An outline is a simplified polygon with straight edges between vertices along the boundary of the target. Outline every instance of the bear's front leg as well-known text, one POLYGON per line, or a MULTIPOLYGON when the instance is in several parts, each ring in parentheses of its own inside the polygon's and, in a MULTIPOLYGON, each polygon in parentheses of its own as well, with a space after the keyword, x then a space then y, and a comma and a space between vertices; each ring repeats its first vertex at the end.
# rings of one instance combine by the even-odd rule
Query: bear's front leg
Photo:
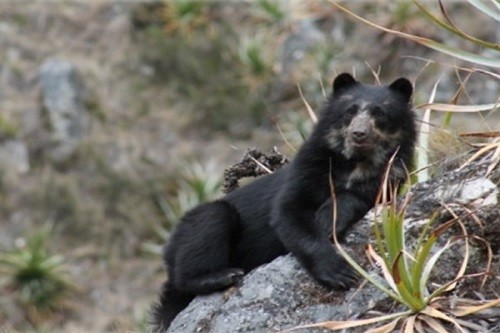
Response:
MULTIPOLYGON (((306 269, 320 284, 333 289, 347 289, 355 285, 358 279, 357 275, 354 271, 335 250, 330 240, 330 234, 324 231, 329 228, 324 223, 326 220, 326 206, 323 207, 323 213, 318 221, 315 220, 316 210, 305 207, 303 202, 299 203, 290 201, 290 202, 281 203, 274 213, 272 224, 284 245, 290 252, 294 254, 299 261, 306 269)), ((329 220, 331 226, 331 217, 329 220)))
POLYGON ((366 215, 366 213, 370 210, 372 205, 368 202, 352 192, 342 192, 337 195, 337 203, 336 212, 334 212, 333 206, 333 199, 329 198, 324 202, 316 212, 314 217, 315 225, 330 237, 332 238, 333 234, 333 226, 335 221, 336 236, 339 241, 343 240, 347 231, 357 222, 366 215))

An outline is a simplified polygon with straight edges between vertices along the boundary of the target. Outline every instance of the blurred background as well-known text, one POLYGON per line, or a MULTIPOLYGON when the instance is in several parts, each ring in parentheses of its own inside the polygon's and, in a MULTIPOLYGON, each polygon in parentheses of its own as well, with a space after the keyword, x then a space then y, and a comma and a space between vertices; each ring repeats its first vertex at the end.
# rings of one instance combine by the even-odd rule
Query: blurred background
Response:
MULTIPOLYGON (((224 169, 239 161, 249 147, 268 152, 275 146, 290 158, 312 126, 305 101, 318 113, 336 73, 351 72, 361 81, 387 83, 403 75, 415 82, 415 105, 426 104, 437 81, 435 102, 478 106, 498 102, 500 91, 498 70, 464 62, 359 22, 326 1, 309 0, 201 1, 184 0, 158 1, 41 1, 5 0, 0 2, 0 332, 147 332, 148 311, 165 277, 160 251, 182 212, 200 202, 220 196, 224 169), (483 68, 487 73, 459 68, 483 68)), ((412 0, 391 1, 345 1, 341 3, 365 18, 391 29, 429 38, 488 57, 500 59, 499 52, 469 43, 429 21, 412 0)), ((471 146, 458 135, 462 133, 500 131, 500 115, 492 109, 481 112, 454 114, 432 113, 431 144, 426 150, 432 161, 454 158, 471 146)), ((453 21, 469 34, 497 45, 500 38, 500 23, 469 6, 465 1, 446 1, 446 9, 453 21)), ((430 10, 439 15, 438 1, 424 1, 430 10)))

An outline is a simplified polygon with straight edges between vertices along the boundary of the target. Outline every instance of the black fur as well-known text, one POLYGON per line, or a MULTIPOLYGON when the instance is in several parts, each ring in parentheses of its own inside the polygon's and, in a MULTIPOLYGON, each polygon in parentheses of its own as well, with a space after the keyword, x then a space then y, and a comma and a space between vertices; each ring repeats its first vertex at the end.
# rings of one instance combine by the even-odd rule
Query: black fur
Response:
POLYGON ((331 243, 332 221, 332 205, 329 183, 330 175, 333 181, 337 199, 337 234, 341 239, 348 229, 373 207, 386 164, 394 152, 398 151, 390 176, 396 181, 405 180, 405 168, 410 167, 416 135, 415 123, 410 101, 413 89, 408 79, 400 78, 388 86, 376 86, 361 84, 348 74, 341 74, 333 81, 333 92, 319 118, 318 124, 290 164, 270 175, 264 176, 216 201, 201 205, 188 212, 182 219, 165 250, 165 262, 169 278, 164 284, 160 300, 153 313, 157 330, 166 330, 177 314, 197 295, 222 290, 235 284, 250 270, 288 252, 293 253, 312 276, 324 286, 336 289, 349 288, 357 282, 356 274, 335 251, 331 243))

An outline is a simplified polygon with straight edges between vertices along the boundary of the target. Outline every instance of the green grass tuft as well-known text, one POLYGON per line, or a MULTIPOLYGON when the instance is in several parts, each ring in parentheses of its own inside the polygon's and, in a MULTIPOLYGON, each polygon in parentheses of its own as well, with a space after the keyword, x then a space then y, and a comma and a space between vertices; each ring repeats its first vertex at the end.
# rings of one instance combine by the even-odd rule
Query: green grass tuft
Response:
POLYGON ((57 311, 64 307, 64 302, 67 297, 77 289, 71 281, 67 268, 64 257, 57 254, 51 254, 48 249, 51 228, 45 226, 30 235, 25 241, 21 240, 18 248, 12 251, 0 254, 0 275, 5 277, 6 279, 2 288, 7 288, 14 291, 18 296, 18 300, 25 306, 28 313, 33 310, 37 313, 41 315, 57 311))

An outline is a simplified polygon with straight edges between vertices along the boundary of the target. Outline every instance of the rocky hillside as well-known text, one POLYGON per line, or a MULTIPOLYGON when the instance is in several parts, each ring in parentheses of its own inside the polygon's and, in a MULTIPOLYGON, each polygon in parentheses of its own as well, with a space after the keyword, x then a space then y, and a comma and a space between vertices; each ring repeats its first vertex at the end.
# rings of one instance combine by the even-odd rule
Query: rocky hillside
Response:
MULTIPOLYGON (((56 302, 55 312, 39 313, 11 280, 12 275, 5 266, 0 267, 0 330, 27 332, 100 332, 147 331, 149 305, 155 299, 164 276, 158 250, 176 216, 165 204, 175 205, 176 213, 197 200, 208 198, 201 195, 193 201, 177 195, 185 184, 180 182, 193 165, 213 165, 208 169, 215 191, 224 168, 238 161, 249 146, 267 151, 276 145, 289 156, 294 153, 276 128, 277 123, 291 146, 299 144, 311 125, 296 86, 300 84, 303 93, 314 109, 318 108, 335 72, 355 70, 358 78, 373 83, 372 70, 381 66, 380 78, 384 81, 404 74, 417 82, 416 102, 426 101, 434 81, 442 77, 437 101, 448 101, 455 93, 458 81, 454 68, 446 65, 426 65, 426 61, 405 56, 409 55, 445 61, 445 57, 359 25, 333 9, 328 3, 319 4, 315 1, 212 2, 176 7, 177 2, 81 1, 0 1, 0 176, 0 255, 29 249, 30 238, 41 230, 50 230, 44 237, 48 255, 62 256, 64 272, 75 286, 70 295, 56 302)), ((368 4, 360 4, 357 9, 387 25, 407 28, 441 40, 449 37, 426 24, 417 10, 403 7, 405 16, 390 5, 376 11, 368 4)), ((460 101, 466 103, 493 103, 500 94, 499 82, 478 74, 473 74, 460 101)), ((482 116, 453 117, 454 128, 468 131, 497 130, 498 113, 482 116)), ((490 39, 497 38, 498 29, 486 19, 482 25, 463 20, 469 32, 490 39)), ((457 5, 453 12, 469 18, 465 9, 457 5)))

